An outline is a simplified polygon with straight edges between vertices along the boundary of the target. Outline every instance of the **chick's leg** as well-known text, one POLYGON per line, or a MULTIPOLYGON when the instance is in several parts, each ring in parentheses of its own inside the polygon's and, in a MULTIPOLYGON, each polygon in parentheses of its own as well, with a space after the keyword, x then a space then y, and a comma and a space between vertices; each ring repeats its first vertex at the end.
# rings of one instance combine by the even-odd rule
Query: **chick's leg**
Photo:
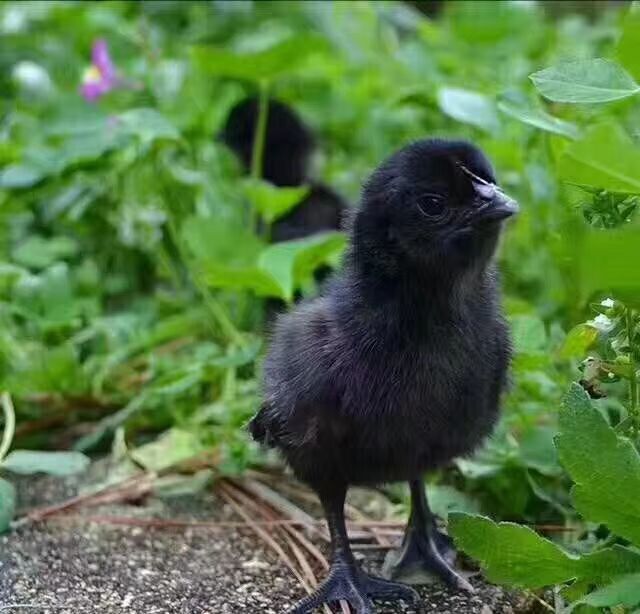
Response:
POLYGON ((330 532, 332 548, 331 566, 328 576, 315 592, 301 601, 289 614, 309 614, 326 603, 333 603, 343 600, 348 601, 353 614, 374 614, 375 610, 371 598, 416 600, 418 596, 414 590, 404 585, 367 575, 357 563, 350 548, 344 516, 344 504, 346 493, 346 486, 338 488, 326 489, 319 492, 330 532))
POLYGON ((410 482, 411 498, 411 512, 398 558, 392 565, 388 573, 392 579, 400 579, 410 576, 412 572, 423 570, 435 575, 451 587, 472 592, 474 590, 470 583, 455 570, 452 565, 455 555, 452 543, 449 537, 440 532, 437 528, 434 517, 429 507, 423 481, 419 479, 410 482))

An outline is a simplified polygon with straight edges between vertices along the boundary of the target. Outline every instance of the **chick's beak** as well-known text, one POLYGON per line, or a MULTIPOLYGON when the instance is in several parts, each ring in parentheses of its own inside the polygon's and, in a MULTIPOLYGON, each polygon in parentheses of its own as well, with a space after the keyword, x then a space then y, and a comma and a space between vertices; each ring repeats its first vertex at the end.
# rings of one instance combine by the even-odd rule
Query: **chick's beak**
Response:
POLYGON ((469 178, 473 192, 474 211, 472 217, 473 223, 488 223, 501 221, 515 214, 519 211, 519 207, 516 201, 503 192, 499 186, 484 179, 475 174, 463 165, 459 165, 460 170, 469 178))
POLYGON ((508 218, 517 213, 519 209, 517 202, 506 194, 496 185, 482 182, 484 183, 474 183, 474 189, 476 193, 478 206, 475 211, 474 220, 480 223, 493 222, 498 222, 508 218))

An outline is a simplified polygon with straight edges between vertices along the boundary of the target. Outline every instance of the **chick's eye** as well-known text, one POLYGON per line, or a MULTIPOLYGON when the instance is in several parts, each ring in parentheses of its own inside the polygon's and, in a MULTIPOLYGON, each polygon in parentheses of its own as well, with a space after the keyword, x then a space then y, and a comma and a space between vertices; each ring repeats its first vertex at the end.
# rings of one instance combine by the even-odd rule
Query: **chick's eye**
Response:
POLYGON ((416 200, 416 204, 421 212, 425 215, 432 217, 441 215, 444 211, 446 206, 444 198, 437 194, 426 193, 419 196, 416 200))

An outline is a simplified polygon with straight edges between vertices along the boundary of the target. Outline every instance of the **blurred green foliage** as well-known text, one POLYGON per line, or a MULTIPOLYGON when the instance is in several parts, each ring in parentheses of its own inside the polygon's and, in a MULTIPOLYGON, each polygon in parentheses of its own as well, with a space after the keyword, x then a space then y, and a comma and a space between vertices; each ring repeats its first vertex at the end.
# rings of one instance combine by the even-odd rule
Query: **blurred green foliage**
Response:
MULTIPOLYGON (((572 463, 555 449, 561 398, 571 380, 581 380, 594 396, 608 395, 590 403, 619 438, 639 443, 638 401, 640 248, 637 209, 640 192, 638 11, 619 7, 591 18, 570 12, 554 18, 535 2, 450 2, 434 21, 401 2, 3 2, 0 14, 0 388, 11 393, 17 412, 16 442, 22 447, 104 451, 122 426, 136 462, 150 465, 172 450, 181 458, 213 448, 219 474, 234 473, 263 458, 241 429, 258 406, 264 296, 291 302, 297 292, 314 293, 313 268, 338 261, 345 237, 335 233, 269 246, 267 227, 290 209, 305 191, 278 189, 259 180, 260 151, 256 149, 251 179, 244 177, 234 156, 215 140, 232 105, 247 95, 272 95, 294 106, 320 137, 314 173, 355 204, 364 178, 382 159, 411 139, 436 135, 471 139, 490 154, 503 187, 520 201, 523 211, 506 235, 501 255, 507 310, 513 327, 516 352, 512 385, 498 432, 481 452, 432 478, 440 509, 480 510, 507 520, 581 527, 579 551, 603 536, 580 523, 571 498, 572 463), (96 40, 106 40, 119 77, 117 86, 94 103, 84 101, 79 90, 96 40)), ((547 551, 566 572, 568 556, 519 533, 512 541, 547 551)), ((580 575, 548 573, 529 585, 560 582, 580 575)), ((577 601, 596 583, 585 571, 577 601)), ((497 570, 492 576, 505 582, 514 579, 497 570)))

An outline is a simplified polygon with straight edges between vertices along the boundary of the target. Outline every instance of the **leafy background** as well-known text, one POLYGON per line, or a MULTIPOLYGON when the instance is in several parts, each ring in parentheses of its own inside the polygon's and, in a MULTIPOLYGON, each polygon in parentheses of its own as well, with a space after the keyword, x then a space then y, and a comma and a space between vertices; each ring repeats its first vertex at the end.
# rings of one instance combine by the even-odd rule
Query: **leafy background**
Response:
MULTIPOLYGON (((428 479, 434 509, 446 517, 461 548, 481 562, 491 580, 532 589, 556 587, 546 604, 557 611, 632 611, 640 605, 640 414, 638 386, 640 282, 639 223, 640 9, 622 3, 449 2, 433 20, 402 2, 4 2, 0 7, 0 380, 4 421, 0 457, 0 528, 7 529, 15 510, 11 474, 41 472, 67 476, 113 448, 139 466, 158 471, 205 453, 216 476, 240 474, 252 464, 273 463, 248 441, 242 427, 258 406, 265 297, 291 302, 296 293, 314 294, 313 270, 321 264, 338 264, 345 237, 334 232, 284 244, 268 245, 268 227, 303 197, 306 189, 278 189, 260 180, 260 150, 257 142, 251 178, 244 175, 233 155, 216 138, 232 106, 247 95, 274 96, 294 106, 319 136, 314 175, 356 204, 361 183, 380 160, 411 139, 434 135, 472 139, 494 159, 502 185, 523 205, 520 217, 509 229, 501 253, 506 305, 516 345, 513 381, 496 434, 483 450, 428 479), (79 94, 94 42, 106 40, 120 79, 118 86, 91 104, 79 94)), ((406 510, 406 492, 391 486, 387 491, 399 514, 406 510)))

